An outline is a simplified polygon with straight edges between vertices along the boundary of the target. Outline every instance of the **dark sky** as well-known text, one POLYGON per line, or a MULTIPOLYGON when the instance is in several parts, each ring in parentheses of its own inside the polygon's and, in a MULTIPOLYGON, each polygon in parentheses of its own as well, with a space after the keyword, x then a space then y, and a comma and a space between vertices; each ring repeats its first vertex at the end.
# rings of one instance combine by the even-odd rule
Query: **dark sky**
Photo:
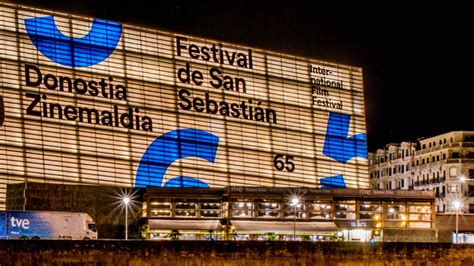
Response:
POLYGON ((74 0, 52 1, 16 0, 16 2, 79 14, 208 38, 317 59, 362 67, 364 71, 364 79, 369 152, 379 148, 390 142, 413 141, 421 137, 428 137, 455 130, 474 130, 473 108, 474 102, 472 95, 474 80, 473 50, 474 12, 472 1, 426 1, 422 4, 415 1, 379 1, 375 3, 359 3, 367 1, 288 1, 281 3, 274 1, 192 1, 125 0, 107 1, 74 0))

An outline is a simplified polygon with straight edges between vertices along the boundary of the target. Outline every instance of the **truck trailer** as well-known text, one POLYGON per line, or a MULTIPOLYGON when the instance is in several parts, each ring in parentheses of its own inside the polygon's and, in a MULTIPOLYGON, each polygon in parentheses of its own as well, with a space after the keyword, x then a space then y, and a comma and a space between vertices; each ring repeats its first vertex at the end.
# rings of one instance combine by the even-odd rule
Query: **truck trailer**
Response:
POLYGON ((9 211, 0 211, 0 239, 50 239, 55 240, 59 239, 82 240, 97 239, 97 232, 94 221, 87 213, 67 212, 37 211, 20 211, 13 210, 9 211))

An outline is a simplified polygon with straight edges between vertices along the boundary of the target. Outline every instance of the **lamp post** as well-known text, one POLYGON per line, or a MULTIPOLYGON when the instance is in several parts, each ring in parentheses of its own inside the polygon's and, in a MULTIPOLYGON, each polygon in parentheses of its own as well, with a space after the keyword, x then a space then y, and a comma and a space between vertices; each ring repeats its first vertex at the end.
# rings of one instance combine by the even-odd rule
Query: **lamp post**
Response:
POLYGON ((123 202, 125 206, 125 239, 128 240, 128 206, 130 202, 130 198, 129 196, 125 196, 124 198, 123 196, 123 202))
MULTIPOLYGON (((457 244, 459 239, 458 238, 459 224, 458 220, 459 212, 463 204, 464 203, 460 200, 455 200, 453 203, 453 207, 455 208, 456 214, 456 224, 455 243, 457 244)), ((463 197, 464 185, 467 179, 466 176, 462 175, 460 175, 459 178, 458 190, 457 191, 459 195, 458 198, 462 198, 463 197)))
POLYGON ((458 241, 458 216, 459 210, 461 206, 461 202, 458 200, 457 200, 453 202, 453 205, 455 209, 456 213, 456 225, 455 242, 457 245, 458 241))
POLYGON ((293 241, 297 240, 296 239, 296 217, 297 215, 296 208, 299 203, 299 198, 295 196, 291 198, 291 205, 293 206, 294 210, 294 228, 293 241))

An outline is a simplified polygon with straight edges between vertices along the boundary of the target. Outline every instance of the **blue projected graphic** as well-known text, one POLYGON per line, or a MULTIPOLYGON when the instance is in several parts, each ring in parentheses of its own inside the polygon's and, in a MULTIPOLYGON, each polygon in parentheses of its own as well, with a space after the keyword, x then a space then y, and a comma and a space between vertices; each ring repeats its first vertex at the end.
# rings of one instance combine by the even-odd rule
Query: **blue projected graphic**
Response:
POLYGON ((53 61, 59 64, 71 67, 88 67, 99 63, 106 59, 116 49, 122 33, 122 25, 118 23, 99 19, 94 19, 89 33, 81 38, 75 38, 66 36, 60 32, 55 23, 54 16, 44 16, 46 17, 31 18, 25 19, 25 27, 31 41, 41 53, 53 61))
POLYGON ((345 163, 353 157, 359 157, 368 158, 366 140, 366 134, 359 134, 349 137, 347 136, 351 117, 350 115, 331 112, 329 117, 324 146, 323 150, 323 154, 338 161, 338 162, 345 163))
POLYGON ((181 177, 176 177, 169 180, 162 186, 165 187, 193 187, 204 188, 208 188, 209 186, 208 184, 198 179, 190 177, 180 176, 181 177))
POLYGON ((321 178, 320 183, 324 186, 321 188, 345 188, 347 187, 343 176, 341 175, 337 175, 331 177, 321 178))
POLYGON ((135 184, 136 187, 154 186, 163 187, 208 187, 208 185, 202 181, 194 178, 182 176, 172 178, 163 185, 163 179, 167 169, 172 163, 180 159, 191 157, 195 157, 204 159, 210 162, 214 162, 219 141, 218 137, 206 131, 194 129, 180 129, 168 132, 155 139, 147 149, 143 155, 137 170, 135 184))

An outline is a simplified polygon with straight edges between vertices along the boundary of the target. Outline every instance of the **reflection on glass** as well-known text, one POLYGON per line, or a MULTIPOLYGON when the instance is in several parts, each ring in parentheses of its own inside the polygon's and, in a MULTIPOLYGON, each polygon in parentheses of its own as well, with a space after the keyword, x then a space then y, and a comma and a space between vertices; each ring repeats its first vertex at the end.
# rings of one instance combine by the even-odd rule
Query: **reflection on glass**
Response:
POLYGON ((385 208, 385 219, 388 220, 403 220, 403 219, 405 216, 406 209, 405 205, 390 205, 385 208))
POLYGON ((361 212, 359 215, 360 219, 373 219, 375 216, 375 214, 370 212, 369 213, 367 212, 361 212))
POLYGON ((306 218, 306 213, 302 211, 285 211, 283 214, 284 218, 295 218, 295 214, 296 216, 296 218, 306 218))
POLYGON ((171 203, 167 202, 151 202, 150 204, 152 208, 157 209, 171 209, 171 203))
POLYGON ((219 211, 210 211, 205 210, 201 211, 201 217, 219 217, 221 216, 221 212, 219 211))
POLYGON ((201 203, 201 209, 203 209, 210 210, 210 209, 214 210, 221 209, 221 204, 219 203, 201 203))
POLYGON ((290 210, 303 211, 304 209, 305 204, 301 203, 294 205, 291 204, 291 203, 288 203, 284 204, 284 209, 288 211, 290 210))
POLYGON ((431 213, 431 207, 429 206, 410 206, 409 209, 410 213, 431 213))
POLYGON ((251 202, 235 202, 232 204, 232 208, 234 209, 249 210, 253 209, 253 203, 251 202))
POLYGON ((360 211, 371 212, 380 212, 381 208, 381 206, 379 205, 367 203, 362 203, 358 206, 360 206, 360 211))
POLYGON ((189 210, 184 211, 183 209, 183 211, 179 210, 181 211, 176 211, 175 213, 176 217, 196 217, 196 211, 187 211, 189 210))
POLYGON ((336 212, 335 214, 335 218, 338 219, 355 219, 356 215, 356 213, 354 212, 343 212, 339 211, 341 212, 336 212))
POLYGON ((196 209, 196 206, 198 206, 194 203, 179 202, 177 203, 176 204, 176 209, 196 209))
POLYGON ((273 218, 278 217, 279 212, 277 211, 258 211, 257 214, 258 217, 265 218, 273 218))
POLYGON ((279 204, 275 203, 266 202, 264 203, 258 203, 257 206, 258 209, 271 210, 275 210, 279 209, 279 204))
POLYGON ((232 216, 235 217, 243 217, 247 218, 248 217, 252 217, 252 211, 239 210, 235 210, 232 212, 232 216))
POLYGON ((322 212, 310 212, 309 214, 309 218, 314 219, 320 219, 329 220, 330 218, 330 213, 329 211, 326 211, 322 212))
POLYGON ((307 204, 308 210, 317 212, 326 211, 332 208, 331 207, 329 204, 321 203, 309 203, 311 204, 307 204))
POLYGON ((161 210, 155 210, 155 209, 150 211, 150 216, 157 217, 167 217, 171 216, 171 211, 161 210))

